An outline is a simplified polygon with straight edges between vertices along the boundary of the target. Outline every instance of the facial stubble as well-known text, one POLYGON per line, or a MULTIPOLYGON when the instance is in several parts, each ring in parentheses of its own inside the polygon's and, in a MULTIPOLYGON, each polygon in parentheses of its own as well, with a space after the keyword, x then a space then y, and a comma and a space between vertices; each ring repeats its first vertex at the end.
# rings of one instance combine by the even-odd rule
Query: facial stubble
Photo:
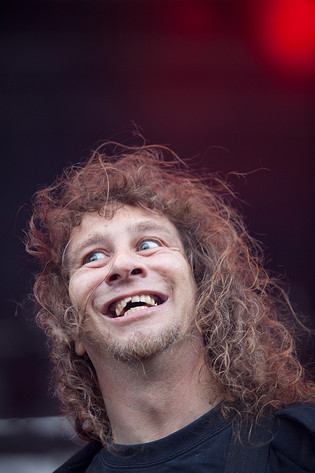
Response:
POLYGON ((97 350, 99 354, 108 354, 117 360, 124 362, 142 361, 153 357, 171 346, 182 339, 187 333, 187 328, 184 327, 183 321, 178 320, 166 327, 161 327, 158 331, 151 333, 141 329, 133 331, 127 338, 122 338, 118 336, 113 336, 109 330, 106 335, 89 331, 84 334, 88 345, 92 346, 97 350))

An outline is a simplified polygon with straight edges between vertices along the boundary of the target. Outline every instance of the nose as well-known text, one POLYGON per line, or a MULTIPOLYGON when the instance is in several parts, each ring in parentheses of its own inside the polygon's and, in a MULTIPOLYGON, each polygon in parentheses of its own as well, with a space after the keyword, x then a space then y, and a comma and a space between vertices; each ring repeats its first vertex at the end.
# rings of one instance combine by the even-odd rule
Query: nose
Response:
POLYGON ((139 260, 139 256, 138 256, 127 251, 119 251, 114 257, 112 263, 108 272, 105 278, 105 282, 110 285, 119 280, 122 281, 126 281, 135 277, 147 277, 147 269, 143 262, 139 260))

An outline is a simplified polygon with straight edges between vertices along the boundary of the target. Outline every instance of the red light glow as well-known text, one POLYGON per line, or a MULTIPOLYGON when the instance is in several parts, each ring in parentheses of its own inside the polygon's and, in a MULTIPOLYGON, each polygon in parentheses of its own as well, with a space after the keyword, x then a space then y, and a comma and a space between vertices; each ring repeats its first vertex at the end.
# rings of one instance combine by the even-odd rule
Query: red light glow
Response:
POLYGON ((315 66, 315 0, 273 0, 264 3, 264 7, 262 12, 260 12, 260 25, 259 32, 264 50, 273 61, 279 65, 296 71, 307 70, 315 66))

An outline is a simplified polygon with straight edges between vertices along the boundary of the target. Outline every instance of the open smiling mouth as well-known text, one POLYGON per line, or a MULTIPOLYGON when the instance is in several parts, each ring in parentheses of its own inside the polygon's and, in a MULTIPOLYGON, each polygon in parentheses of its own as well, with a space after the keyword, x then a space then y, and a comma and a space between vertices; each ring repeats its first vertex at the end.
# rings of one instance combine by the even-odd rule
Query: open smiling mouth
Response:
POLYGON ((161 299, 158 295, 152 294, 140 295, 140 294, 132 297, 128 297, 115 301, 110 305, 108 310, 109 314, 112 318, 121 317, 132 313, 133 312, 155 306, 160 305, 165 301, 161 299))

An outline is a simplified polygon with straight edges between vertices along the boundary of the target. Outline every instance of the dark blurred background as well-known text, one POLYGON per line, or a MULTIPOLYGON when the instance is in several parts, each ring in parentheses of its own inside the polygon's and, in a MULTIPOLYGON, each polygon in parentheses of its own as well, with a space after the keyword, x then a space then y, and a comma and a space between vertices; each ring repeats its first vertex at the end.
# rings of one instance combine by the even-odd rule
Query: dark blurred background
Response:
MULTIPOLYGON (((32 321, 32 305, 28 301, 35 265, 25 253, 22 239, 32 194, 42 185, 50 183, 66 164, 78 162, 89 155, 91 149, 108 138, 118 139, 136 123, 148 142, 168 145, 182 157, 194 158, 194 166, 225 174, 235 170, 249 174, 244 178, 231 177, 231 183, 239 197, 250 233, 264 244, 267 266, 271 271, 283 273, 290 284, 292 301, 298 313, 309 316, 309 325, 314 325, 314 293, 313 289, 314 255, 314 179, 315 5, 313 0, 217 0, 207 1, 165 0, 59 1, 2 1, 1 18, 1 146, 2 236, 0 347, 0 418, 50 416, 58 414, 58 402, 48 397, 49 363, 43 335, 32 321)), ((304 337, 299 344, 299 353, 304 362, 309 363, 314 355, 314 343, 304 337)))

